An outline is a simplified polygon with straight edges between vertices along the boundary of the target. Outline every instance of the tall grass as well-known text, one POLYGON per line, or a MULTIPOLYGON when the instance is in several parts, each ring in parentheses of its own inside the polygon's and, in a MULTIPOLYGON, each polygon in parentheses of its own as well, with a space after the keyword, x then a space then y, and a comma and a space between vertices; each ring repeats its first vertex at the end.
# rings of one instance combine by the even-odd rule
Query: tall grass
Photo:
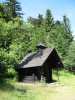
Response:
POLYGON ((57 74, 54 73, 53 76, 54 79, 58 81, 56 82, 51 84, 39 83, 28 84, 20 83, 13 81, 0 81, 0 100, 51 100, 49 99, 54 100, 51 98, 55 97, 53 96, 59 94, 59 95, 61 94, 57 92, 57 88, 60 88, 62 86, 66 86, 70 87, 69 86, 73 87, 73 90, 75 90, 75 76, 72 74, 64 71, 60 71, 59 74, 59 80, 56 79, 58 79, 57 74))

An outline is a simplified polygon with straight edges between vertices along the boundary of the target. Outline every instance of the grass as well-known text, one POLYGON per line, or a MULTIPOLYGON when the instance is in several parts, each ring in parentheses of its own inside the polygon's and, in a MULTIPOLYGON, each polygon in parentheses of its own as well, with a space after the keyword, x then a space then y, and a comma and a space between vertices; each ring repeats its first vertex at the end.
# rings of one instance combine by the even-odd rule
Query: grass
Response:
MULTIPOLYGON (((7 81, 2 83, 1 81, 0 84, 0 100, 51 100, 49 99, 54 100, 67 100, 65 99, 71 100, 75 100, 75 95, 74 97, 75 89, 75 75, 72 74, 67 72, 61 71, 59 74, 59 78, 58 82, 52 83, 51 84, 39 83, 28 84, 13 82, 15 81, 7 81)), ((57 79, 57 77, 54 73, 53 78, 56 79, 57 79)))

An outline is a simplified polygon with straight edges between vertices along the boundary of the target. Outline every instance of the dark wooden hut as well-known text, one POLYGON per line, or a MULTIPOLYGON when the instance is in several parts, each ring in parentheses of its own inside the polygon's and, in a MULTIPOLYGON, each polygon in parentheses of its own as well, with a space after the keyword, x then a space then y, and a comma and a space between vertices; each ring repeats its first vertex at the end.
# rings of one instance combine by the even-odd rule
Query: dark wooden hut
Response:
POLYGON ((57 68, 57 69, 62 67, 63 65, 55 49, 50 48, 46 48, 45 46, 40 44, 40 45, 37 46, 38 50, 37 52, 27 54, 23 60, 21 62, 18 67, 17 72, 18 70, 19 81, 22 82, 30 82, 41 81, 39 80, 43 79, 48 83, 50 83, 52 80, 52 68, 57 68))

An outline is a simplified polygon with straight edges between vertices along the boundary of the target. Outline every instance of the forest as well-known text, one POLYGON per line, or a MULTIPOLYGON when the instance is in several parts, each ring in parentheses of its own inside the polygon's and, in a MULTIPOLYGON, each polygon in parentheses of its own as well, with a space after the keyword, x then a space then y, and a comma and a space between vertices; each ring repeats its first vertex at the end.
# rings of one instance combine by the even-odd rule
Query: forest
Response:
POLYGON ((51 48, 55 48, 57 51, 60 57, 61 58, 64 65, 64 68, 73 67, 75 67, 75 43, 74 39, 72 35, 71 25, 68 16, 64 15, 62 16, 62 20, 55 20, 50 9, 47 9, 44 15, 40 14, 38 14, 37 18, 34 18, 31 16, 30 15, 26 21, 24 21, 23 16, 22 7, 21 9, 21 4, 16 0, 5 0, 5 1, 0 3, 0 78, 15 78, 17 75, 16 70, 15 72, 16 67, 27 53, 31 50, 31 51, 35 51, 36 50, 36 46, 38 43, 42 43, 46 45, 47 47, 51 48))

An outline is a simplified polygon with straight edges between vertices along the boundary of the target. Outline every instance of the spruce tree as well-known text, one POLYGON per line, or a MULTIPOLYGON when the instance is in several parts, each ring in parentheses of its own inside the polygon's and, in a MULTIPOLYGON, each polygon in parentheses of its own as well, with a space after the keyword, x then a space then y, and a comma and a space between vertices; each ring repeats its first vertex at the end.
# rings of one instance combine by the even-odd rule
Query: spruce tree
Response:
POLYGON ((17 0, 6 0, 6 7, 8 15, 10 18, 11 19, 12 18, 21 17, 22 16, 21 9, 22 11, 20 4, 17 0))
POLYGON ((0 18, 6 18, 5 6, 3 3, 0 3, 0 18))
POLYGON ((54 24, 53 18, 50 10, 48 9, 47 9, 45 18, 45 22, 46 32, 49 32, 52 28, 54 24))
POLYGON ((63 17, 63 21, 65 32, 66 33, 65 36, 68 41, 68 43, 72 42, 73 38, 71 30, 70 22, 68 17, 64 16, 63 17))

